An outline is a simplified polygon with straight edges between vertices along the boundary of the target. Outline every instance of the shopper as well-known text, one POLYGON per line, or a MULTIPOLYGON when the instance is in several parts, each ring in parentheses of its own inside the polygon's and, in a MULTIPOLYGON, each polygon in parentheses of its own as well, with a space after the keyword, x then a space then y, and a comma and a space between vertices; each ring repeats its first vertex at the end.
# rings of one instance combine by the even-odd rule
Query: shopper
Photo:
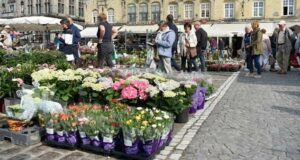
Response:
MULTIPOLYGON (((246 49, 246 46, 249 46, 251 43, 251 36, 252 28, 250 26, 246 26, 245 28, 245 32, 242 43, 242 51, 244 51, 246 56, 245 59, 246 65, 248 70, 250 71, 250 67, 252 67, 249 65, 253 65, 252 56, 252 47, 247 47, 246 49)), ((249 76, 250 74, 250 72, 248 72, 247 71, 246 76, 249 76)))
POLYGON ((277 40, 278 36, 279 28, 275 28, 272 35, 270 40, 271 42, 272 53, 272 57, 271 59, 275 62, 272 62, 270 69, 271 72, 276 72, 275 66, 276 60, 276 48, 277 40))
POLYGON ((223 38, 219 38, 218 47, 220 53, 220 57, 223 59, 224 59, 224 55, 225 43, 223 40, 223 38))
POLYGON ((178 30, 177 26, 173 23, 173 15, 169 14, 166 18, 168 25, 169 29, 173 30, 175 32, 176 38, 173 44, 172 49, 172 54, 171 63, 172 67, 173 67, 178 71, 180 71, 180 67, 177 65, 176 60, 177 51, 178 35, 178 30))
POLYGON ((10 35, 11 27, 8 25, 7 24, 1 32, 1 35, 3 35, 3 43, 2 41, 3 45, 3 48, 7 50, 7 51, 11 51, 13 50, 12 47, 13 44, 11 34, 10 35))
POLYGON ((98 29, 97 36, 99 40, 98 49, 98 55, 97 53, 98 59, 98 67, 103 68, 105 62, 110 68, 114 67, 114 65, 112 59, 114 51, 114 48, 112 40, 118 35, 118 33, 117 29, 107 22, 107 14, 101 13, 98 18, 100 23, 98 29))
POLYGON ((290 29, 286 27, 286 22, 283 20, 278 23, 279 27, 278 37, 276 45, 277 51, 276 57, 280 68, 281 69, 277 72, 280 74, 287 74, 287 68, 289 64, 290 54, 290 53, 292 49, 292 39, 293 33, 290 29))
MULTIPOLYGON (((263 51, 262 37, 262 33, 259 27, 259 22, 257 21, 255 21, 251 23, 251 24, 253 31, 251 35, 251 44, 245 47, 248 48, 252 47, 252 55, 251 57, 253 62, 254 60, 255 67, 257 71, 257 75, 253 76, 256 78, 261 78, 261 66, 259 61, 263 51)), ((253 63, 252 61, 250 64, 250 74, 254 75, 253 74, 254 70, 253 63)))
POLYGON ((61 25, 63 29, 62 35, 57 37, 59 38, 59 40, 61 43, 59 47, 59 51, 64 52, 62 53, 66 54, 67 60, 68 61, 74 64, 75 56, 78 52, 77 45, 77 43, 74 44, 74 39, 73 41, 74 35, 75 33, 71 30, 70 25, 70 24, 69 20, 65 19, 62 19, 60 22, 61 25))
POLYGON ((198 21, 197 20, 194 24, 194 27, 196 31, 197 43, 196 50, 197 48, 197 56, 199 57, 201 65, 200 66, 202 72, 206 71, 205 70, 205 57, 207 45, 208 38, 207 33, 202 27, 201 29, 201 23, 198 21))
POLYGON ((72 31, 73 35, 73 43, 77 49, 77 53, 74 53, 75 63, 78 64, 80 63, 80 54, 79 49, 81 38, 80 30, 79 30, 77 26, 74 25, 74 22, 72 18, 70 17, 68 17, 67 20, 68 20, 70 24, 69 27, 72 31))
POLYGON ((168 24, 166 21, 162 21, 161 23, 160 21, 160 29, 155 40, 156 46, 157 46, 157 50, 159 57, 159 67, 161 71, 167 73, 171 73, 172 71, 171 64, 172 50, 173 44, 176 38, 175 32, 174 31, 169 29, 168 24))
POLYGON ((272 53, 271 44, 270 39, 266 32, 267 32, 266 29, 262 29, 261 31, 263 35, 263 54, 261 56, 261 63, 260 61, 263 70, 266 70, 266 67, 269 61, 269 57, 272 53))

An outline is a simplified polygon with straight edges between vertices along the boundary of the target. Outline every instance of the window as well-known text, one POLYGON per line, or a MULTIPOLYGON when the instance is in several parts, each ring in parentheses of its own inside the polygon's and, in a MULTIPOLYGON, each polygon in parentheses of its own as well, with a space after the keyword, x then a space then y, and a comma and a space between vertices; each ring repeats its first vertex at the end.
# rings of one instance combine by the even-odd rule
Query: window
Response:
POLYGON ((71 15, 75 15, 75 5, 74 7, 75 3, 75 0, 69 0, 69 14, 71 15))
POLYGON ((210 16, 210 3, 201 3, 201 18, 209 18, 210 16))
POLYGON ((108 22, 110 23, 114 23, 114 9, 109 9, 108 12, 108 22))
POLYGON ((10 4, 10 12, 14 12, 15 11, 15 7, 13 3, 11 6, 10 4))
POLYGON ((225 3, 225 18, 233 18, 234 14, 234 4, 232 3, 225 3))
POLYGON ((152 15, 152 19, 153 21, 158 22, 160 21, 160 4, 158 3, 152 3, 151 7, 152 15))
POLYGON ((264 2, 262 1, 254 1, 253 12, 253 16, 256 17, 262 17, 264 13, 264 2))
POLYGON ((84 17, 84 4, 83 0, 79 0, 79 17, 84 17))
POLYGON ((32 0, 28 0, 28 15, 32 15, 33 13, 33 4, 32 0))
POLYGON ((64 0, 58 0, 58 13, 64 14, 64 0))
POLYGON ((139 19, 140 17, 140 21, 144 22, 148 21, 148 5, 146 3, 142 3, 142 5, 141 3, 139 9, 140 13, 138 14, 140 14, 139 19))
POLYGON ((51 13, 50 8, 50 0, 45 0, 45 13, 51 13))
POLYGON ((184 18, 187 19, 192 19, 193 17, 193 7, 194 7, 193 3, 185 3, 184 6, 184 18))
POLYGON ((129 6, 128 4, 128 22, 132 23, 136 23, 136 6, 134 4, 130 4, 129 6))
POLYGON ((294 14, 295 7, 294 4, 295 6, 294 0, 283 0, 283 15, 286 16, 293 16, 294 14))
POLYGON ((36 0, 36 14, 41 14, 41 0, 36 0))
POLYGON ((178 18, 178 5, 176 4, 170 4, 169 7, 169 14, 173 15, 173 18, 176 19, 178 18))
POLYGON ((92 18, 93 16, 92 22, 95 24, 99 23, 98 22, 98 12, 99 11, 95 10, 93 12, 92 18))

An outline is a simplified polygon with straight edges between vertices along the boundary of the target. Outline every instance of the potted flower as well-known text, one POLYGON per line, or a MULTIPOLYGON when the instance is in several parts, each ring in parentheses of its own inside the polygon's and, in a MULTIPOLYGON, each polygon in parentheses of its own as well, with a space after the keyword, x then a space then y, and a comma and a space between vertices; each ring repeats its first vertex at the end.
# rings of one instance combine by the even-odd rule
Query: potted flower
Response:
POLYGON ((22 119, 22 115, 24 111, 24 109, 19 105, 21 104, 15 104, 17 105, 7 106, 7 113, 8 117, 7 121, 9 128, 9 130, 15 132, 22 131, 24 126, 25 126, 26 122, 23 120, 22 119))

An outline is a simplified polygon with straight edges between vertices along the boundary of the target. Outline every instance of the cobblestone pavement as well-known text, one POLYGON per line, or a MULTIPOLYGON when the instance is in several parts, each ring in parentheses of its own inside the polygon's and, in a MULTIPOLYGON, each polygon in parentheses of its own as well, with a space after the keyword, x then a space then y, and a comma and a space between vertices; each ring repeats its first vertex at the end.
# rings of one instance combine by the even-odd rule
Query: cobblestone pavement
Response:
MULTIPOLYGON (((14 145, 7 141, 0 141, 0 160, 93 160, 97 159, 98 160, 102 160, 106 159, 113 160, 116 158, 103 156, 77 150, 73 151, 49 147, 41 144, 37 144, 29 147, 19 146, 14 145)), ((185 126, 185 124, 176 124, 175 127, 174 134, 178 137, 172 141, 173 147, 166 147, 165 150, 161 151, 160 159, 171 159, 166 156, 172 153, 176 153, 179 151, 182 153, 182 149, 180 150, 175 150, 175 146, 180 143, 179 139, 183 137, 182 129, 186 130, 190 127, 193 127, 192 124, 197 120, 195 117, 191 117, 191 119, 188 124, 189 127, 185 126), (181 131, 181 133, 177 132, 181 131)), ((216 88, 218 88, 230 77, 232 73, 227 72, 216 72, 212 73, 208 73, 211 77, 216 88)), ((196 134, 197 129, 193 129, 193 135, 196 134)), ((188 146, 184 142, 187 142, 183 139, 183 145, 188 146)), ((192 139, 193 136, 187 135, 188 138, 192 139)), ((177 147, 177 149, 183 146, 182 144, 177 147)), ((199 123, 197 130, 200 126, 199 123)))
POLYGON ((241 73, 234 83, 231 86, 225 95, 217 105, 200 128, 190 144, 185 151, 180 159, 185 160, 220 160, 296 160, 300 160, 300 78, 299 71, 295 71, 285 75, 280 75, 273 73, 263 73, 262 79, 256 79, 243 76, 246 73, 241 73))

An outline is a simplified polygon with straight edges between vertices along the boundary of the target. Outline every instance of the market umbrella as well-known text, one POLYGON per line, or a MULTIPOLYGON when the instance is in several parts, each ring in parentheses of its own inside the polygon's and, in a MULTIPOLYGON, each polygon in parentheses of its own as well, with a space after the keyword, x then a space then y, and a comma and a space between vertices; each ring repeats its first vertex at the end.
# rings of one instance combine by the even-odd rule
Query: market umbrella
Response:
POLYGON ((300 26, 299 25, 295 25, 289 28, 294 31, 296 33, 300 33, 300 26))

